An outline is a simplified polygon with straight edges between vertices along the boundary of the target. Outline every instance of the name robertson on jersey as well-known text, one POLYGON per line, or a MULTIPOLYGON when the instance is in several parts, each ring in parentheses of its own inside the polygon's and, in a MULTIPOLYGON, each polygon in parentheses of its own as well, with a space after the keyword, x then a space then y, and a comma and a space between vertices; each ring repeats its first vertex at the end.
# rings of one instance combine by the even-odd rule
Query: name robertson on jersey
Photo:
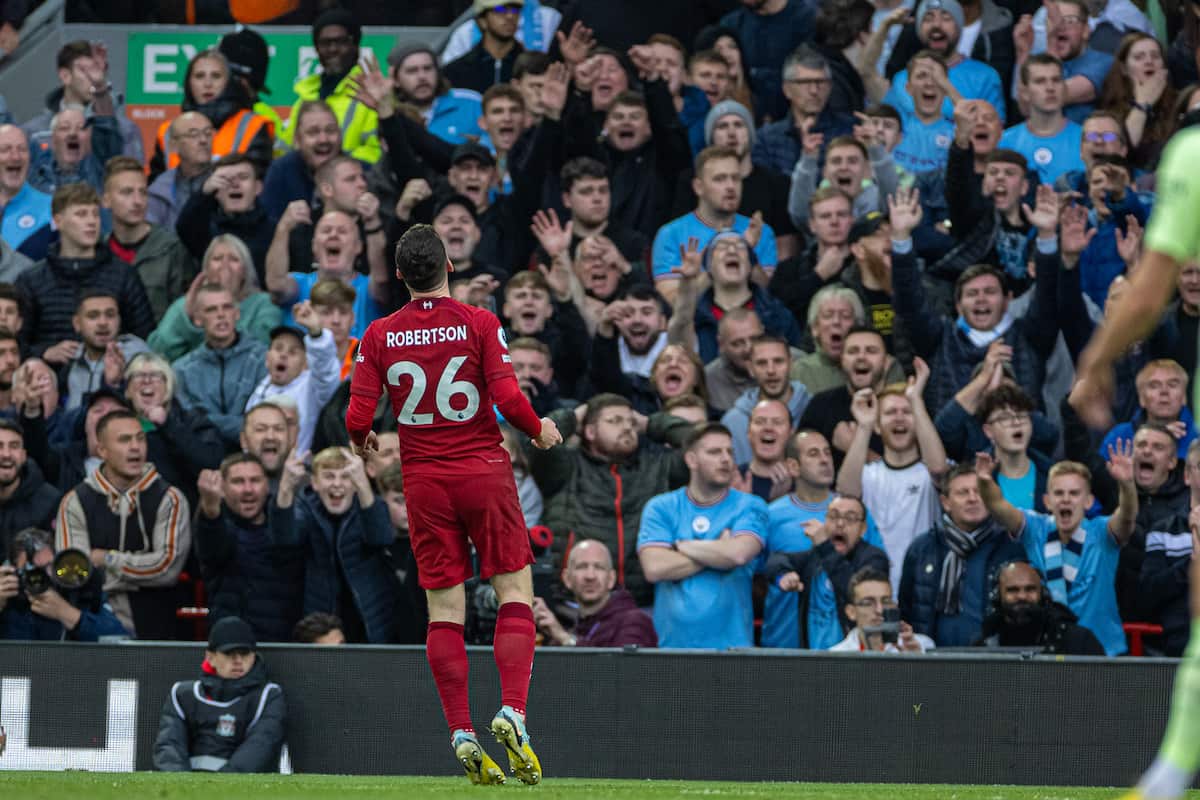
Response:
POLYGON ((466 341, 468 337, 468 325, 458 325, 400 331, 387 331, 386 336, 386 347, 419 346, 451 342, 466 341))

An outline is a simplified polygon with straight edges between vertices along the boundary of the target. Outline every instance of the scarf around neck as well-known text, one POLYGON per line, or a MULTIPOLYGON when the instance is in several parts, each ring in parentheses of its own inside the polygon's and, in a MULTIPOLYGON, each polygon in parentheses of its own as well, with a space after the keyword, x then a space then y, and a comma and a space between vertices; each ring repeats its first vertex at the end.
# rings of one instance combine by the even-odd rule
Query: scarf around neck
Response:
POLYGON ((1001 337, 1012 327, 1014 320, 1010 311, 1006 311, 998 325, 993 329, 985 331, 974 329, 967 324, 964 317, 960 315, 956 321, 956 325, 977 348, 987 348, 992 342, 1001 337))
POLYGON ((996 533, 996 526, 991 517, 973 531, 964 531, 953 522, 948 514, 943 512, 941 521, 949 550, 943 562, 939 591, 939 599, 942 613, 953 616, 962 612, 962 596, 961 587, 966 561, 979 547, 996 533))

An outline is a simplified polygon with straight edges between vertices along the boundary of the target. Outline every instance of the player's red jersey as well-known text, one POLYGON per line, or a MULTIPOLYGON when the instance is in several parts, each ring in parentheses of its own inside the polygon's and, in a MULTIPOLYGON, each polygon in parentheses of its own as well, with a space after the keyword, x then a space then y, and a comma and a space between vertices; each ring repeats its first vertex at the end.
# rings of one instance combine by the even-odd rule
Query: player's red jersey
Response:
POLYGON ((541 424, 517 386, 504 334, 497 317, 488 311, 457 302, 449 297, 415 299, 393 314, 372 323, 362 337, 351 387, 352 398, 368 400, 373 411, 382 387, 386 388, 399 424, 399 443, 404 469, 427 473, 453 474, 485 468, 484 464, 508 463, 492 404, 499 403, 509 421, 528 435, 536 437, 541 424))

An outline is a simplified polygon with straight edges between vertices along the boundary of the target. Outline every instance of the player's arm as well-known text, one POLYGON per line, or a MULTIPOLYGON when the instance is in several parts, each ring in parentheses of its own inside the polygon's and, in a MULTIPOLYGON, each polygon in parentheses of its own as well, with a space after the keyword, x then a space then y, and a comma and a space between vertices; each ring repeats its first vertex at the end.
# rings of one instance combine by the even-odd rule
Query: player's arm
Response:
POLYGON ((539 418, 526 397, 521 391, 511 364, 511 359, 497 318, 491 314, 481 314, 475 318, 486 321, 475 329, 482 343, 482 362, 489 393, 505 419, 518 430, 527 435, 538 448, 545 449, 563 441, 554 422, 548 418, 539 418))
POLYGON ((681 540, 675 543, 677 550, 689 558, 707 567, 721 571, 727 571, 749 564, 762 551, 763 543, 757 534, 741 531, 736 533, 726 530, 718 540, 681 540))
POLYGON ((374 416, 383 383, 378 364, 377 349, 378 326, 373 323, 364 334, 360 343, 351 385, 351 394, 346 416, 346 425, 353 451, 360 456, 371 432, 374 416))

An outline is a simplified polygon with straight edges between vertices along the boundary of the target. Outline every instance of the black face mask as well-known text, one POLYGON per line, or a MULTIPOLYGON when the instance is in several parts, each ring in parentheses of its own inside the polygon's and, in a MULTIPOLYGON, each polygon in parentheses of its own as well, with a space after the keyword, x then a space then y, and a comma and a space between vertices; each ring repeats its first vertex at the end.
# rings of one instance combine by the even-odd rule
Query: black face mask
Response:
POLYGON ((1045 620, 1045 608, 1039 603, 1019 603, 1004 606, 1004 617, 1007 624, 1017 627, 1023 627, 1039 625, 1045 620))

